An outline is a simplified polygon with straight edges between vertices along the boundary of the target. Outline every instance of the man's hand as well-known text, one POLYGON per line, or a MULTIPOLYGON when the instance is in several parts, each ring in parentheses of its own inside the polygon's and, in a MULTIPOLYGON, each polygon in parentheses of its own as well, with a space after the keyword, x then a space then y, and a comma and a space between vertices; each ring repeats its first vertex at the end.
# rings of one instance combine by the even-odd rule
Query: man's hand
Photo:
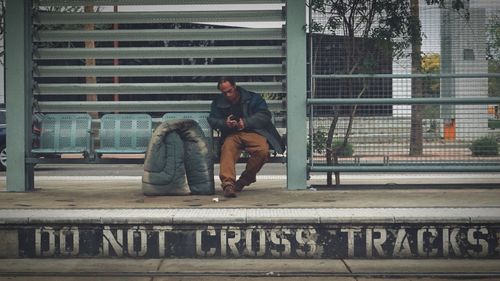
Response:
POLYGON ((237 128, 238 130, 242 130, 246 127, 245 126, 243 118, 240 118, 237 123, 237 128))
POLYGON ((226 126, 230 128, 238 128, 238 122, 239 124, 238 120, 235 120, 233 115, 229 115, 225 121, 226 126))

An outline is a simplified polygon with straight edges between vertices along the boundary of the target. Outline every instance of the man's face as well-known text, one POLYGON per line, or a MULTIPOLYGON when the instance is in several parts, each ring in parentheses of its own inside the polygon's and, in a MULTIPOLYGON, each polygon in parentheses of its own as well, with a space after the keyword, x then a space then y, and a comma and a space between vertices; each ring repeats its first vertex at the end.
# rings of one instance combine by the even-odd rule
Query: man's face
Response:
POLYGON ((232 104, 236 103, 239 99, 239 94, 235 86, 231 85, 228 81, 221 83, 219 88, 228 102, 232 104))

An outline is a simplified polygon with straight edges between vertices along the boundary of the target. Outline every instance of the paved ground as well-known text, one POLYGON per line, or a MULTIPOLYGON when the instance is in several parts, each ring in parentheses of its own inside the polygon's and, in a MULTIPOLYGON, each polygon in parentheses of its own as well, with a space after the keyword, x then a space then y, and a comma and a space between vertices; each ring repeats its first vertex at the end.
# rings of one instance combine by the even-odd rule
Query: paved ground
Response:
MULTIPOLYGON (((36 192, 20 193, 5 192, 5 178, 0 178, 0 208, 192 208, 196 207, 211 208, 231 207, 260 208, 269 207, 318 208, 322 207, 333 208, 351 207, 355 208, 364 207, 500 207, 500 187, 500 178, 495 178, 490 173, 488 177, 484 175, 475 174, 462 177, 449 178, 443 177, 395 177, 391 178, 358 176, 344 179, 345 185, 339 188, 321 188, 314 191, 310 189, 294 191, 286 190, 286 180, 280 179, 264 178, 242 192, 236 199, 225 199, 216 181, 216 194, 212 196, 169 196, 149 197, 143 196, 141 188, 141 178, 137 176, 103 177, 61 177, 41 176, 35 178, 36 192), (437 183, 450 183, 440 188, 430 189, 425 186, 437 183), (496 184, 486 188, 477 188, 486 182, 496 184), (466 188, 462 187, 464 182, 475 182, 466 188), (406 189, 405 184, 422 184, 406 189), (455 184, 461 188, 454 188, 455 184)), ((323 184, 324 180, 313 180, 312 183, 323 184)))
MULTIPOLYGON (((494 173, 444 174, 343 174, 342 187, 310 189, 295 191, 286 190, 286 181, 283 175, 262 174, 257 182, 234 199, 223 199, 218 183, 214 196, 182 196, 144 197, 141 191, 141 179, 134 168, 130 174, 102 172, 98 175, 83 173, 74 176, 69 172, 57 175, 57 170, 43 169, 47 173, 35 176, 36 191, 27 193, 6 192, 5 176, 0 175, 0 208, 45 209, 80 208, 192 208, 254 208, 258 209, 271 208, 395 208, 399 207, 422 208, 500 208, 500 176, 494 173)), ((164 281, 169 280, 245 280, 319 280, 404 280, 471 280, 480 277, 484 280, 500 280, 500 260, 452 260, 448 259, 430 260, 308 260, 180 259, 0 259, 0 280, 54 281, 65 280, 101 280, 105 281, 134 280, 164 281)), ((325 182, 324 175, 313 175, 310 185, 320 186, 325 182)))
POLYGON ((127 260, 106 259, 34 260, 3 260, 0 264, 0 280, 56 280, 104 280, 108 281, 125 280, 153 281, 168 280, 304 280, 347 280, 351 281, 372 280, 453 280, 458 278, 462 280, 476 279, 482 276, 481 280, 500 280, 500 262, 492 260, 342 260, 270 260, 236 259, 201 260, 197 259, 161 259, 127 260), (17 272, 17 278, 7 276, 10 272, 17 272), (26 275, 38 275, 38 277, 26 275))

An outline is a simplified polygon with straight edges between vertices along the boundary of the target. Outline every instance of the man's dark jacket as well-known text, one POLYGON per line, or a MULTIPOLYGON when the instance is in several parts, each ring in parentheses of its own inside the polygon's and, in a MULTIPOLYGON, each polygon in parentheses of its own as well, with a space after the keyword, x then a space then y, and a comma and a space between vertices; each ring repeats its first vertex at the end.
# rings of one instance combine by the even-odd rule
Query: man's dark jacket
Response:
MULTIPOLYGON (((284 152, 285 148, 283 141, 277 130, 271 121, 272 115, 267 106, 267 104, 261 96, 257 94, 240 87, 236 87, 240 94, 240 99, 242 106, 243 119, 245 128, 243 129, 253 131, 265 137, 270 145, 276 152, 281 154, 284 152)), ((235 131, 235 129, 229 128, 224 122, 231 113, 231 105, 226 99, 222 93, 211 103, 211 110, 208 121, 212 128, 221 131, 223 139, 230 133, 235 131)))

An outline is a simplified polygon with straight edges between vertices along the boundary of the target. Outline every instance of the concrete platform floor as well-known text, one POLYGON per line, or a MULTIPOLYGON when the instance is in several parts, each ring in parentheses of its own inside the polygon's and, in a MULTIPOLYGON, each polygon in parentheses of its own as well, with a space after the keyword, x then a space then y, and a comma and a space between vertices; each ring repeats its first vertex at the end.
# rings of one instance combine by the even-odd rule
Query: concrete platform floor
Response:
MULTIPOLYGON (((214 196, 176 196, 146 197, 142 195, 140 176, 56 176, 44 175, 35 177, 36 188, 34 192, 22 193, 6 192, 5 177, 0 176, 0 209, 75 209, 96 208, 100 209, 141 208, 259 208, 387 208, 487 208, 500 207, 500 175, 489 173, 470 174, 431 174, 405 175, 379 174, 353 174, 343 177, 343 186, 335 188, 324 188, 293 191, 285 190, 286 182, 285 177, 261 176, 257 182, 233 199, 224 198, 218 185, 214 196)), ((149 281, 192 280, 219 281, 288 280, 341 281, 396 280, 500 280, 500 260, 477 259, 455 260, 451 259, 419 260, 410 259, 394 260, 375 260, 353 259, 338 260, 210 259, 117 259, 94 258, 90 259, 0 259, 0 280, 47 281, 73 280, 78 281, 100 280, 105 281, 130 280, 149 281)), ((314 175, 309 184, 318 185, 324 184, 324 178, 314 175)))
MULTIPOLYGON (((7 192, 5 176, 0 177, 0 208, 197 208, 317 208, 412 207, 500 207, 500 175, 492 173, 461 174, 439 174, 393 175, 389 174, 371 175, 364 174, 344 176, 341 187, 294 190, 287 190, 285 177, 260 176, 257 182, 247 188, 235 198, 228 199, 223 197, 218 180, 216 182, 216 194, 208 196, 169 196, 147 197, 141 193, 141 176, 35 176, 35 192, 7 192)), ((313 185, 321 185, 325 183, 324 179, 314 176, 309 183, 313 185)))

